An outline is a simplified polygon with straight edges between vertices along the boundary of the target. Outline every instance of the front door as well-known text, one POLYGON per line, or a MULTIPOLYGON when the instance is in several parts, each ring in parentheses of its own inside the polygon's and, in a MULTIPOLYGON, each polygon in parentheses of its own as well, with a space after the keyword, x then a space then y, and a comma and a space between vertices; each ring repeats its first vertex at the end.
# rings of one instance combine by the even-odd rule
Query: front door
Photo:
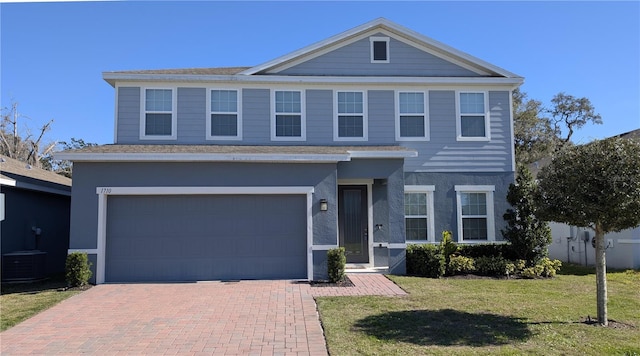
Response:
POLYGON ((367 185, 347 185, 338 187, 338 204, 339 226, 339 245, 345 248, 346 260, 347 263, 369 263, 368 242, 368 228, 367 189, 367 185))

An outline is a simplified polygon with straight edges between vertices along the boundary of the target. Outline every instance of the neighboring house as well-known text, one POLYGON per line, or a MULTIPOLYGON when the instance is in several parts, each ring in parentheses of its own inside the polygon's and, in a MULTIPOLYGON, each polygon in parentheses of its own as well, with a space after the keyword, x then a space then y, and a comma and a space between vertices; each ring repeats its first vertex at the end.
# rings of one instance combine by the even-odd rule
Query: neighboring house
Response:
POLYGON ((71 251, 88 251, 94 263, 97 283, 128 281, 177 281, 219 279, 326 279, 327 249, 345 246, 349 266, 388 268, 388 273, 405 274, 405 250, 408 243, 435 243, 443 230, 452 230, 458 243, 499 241, 508 186, 515 179, 511 102, 512 91, 524 81, 521 77, 389 21, 380 18, 255 67, 128 71, 103 73, 103 78, 115 88, 115 144, 64 152, 57 157, 75 161, 71 224, 71 251))
MULTIPOLYGON (((595 249, 591 242, 595 235, 592 229, 576 227, 554 222, 550 224, 553 239, 548 249, 550 257, 566 262, 576 263, 586 265, 595 265, 595 249)), ((640 269, 640 226, 633 229, 629 229, 616 233, 610 233, 605 235, 606 247, 606 261, 608 267, 624 269, 629 268, 636 269, 640 269)), ((640 140, 640 128, 632 131, 615 136, 627 139, 640 140)), ((548 165, 551 160, 546 160, 548 165)))
POLYGON ((0 208, 3 218, 0 224, 0 233, 2 260, 2 281, 35 279, 50 275, 64 272, 66 257, 69 246, 71 190, 71 179, 64 177, 53 172, 33 167, 23 162, 0 155, 0 187, 4 202, 0 201, 0 208))

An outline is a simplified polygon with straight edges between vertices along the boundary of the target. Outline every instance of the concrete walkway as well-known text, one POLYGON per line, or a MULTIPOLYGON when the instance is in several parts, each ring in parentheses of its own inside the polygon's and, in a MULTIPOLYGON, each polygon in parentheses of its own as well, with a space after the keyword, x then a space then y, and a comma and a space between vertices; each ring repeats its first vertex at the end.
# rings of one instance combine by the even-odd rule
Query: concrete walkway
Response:
POLYGON ((308 283, 282 280, 271 281, 210 282, 166 284, 106 284, 96 286, 67 300, 0 334, 1 355, 27 354, 52 355, 56 354, 147 355, 327 355, 324 337, 313 297, 324 295, 400 295, 406 293, 381 274, 349 274, 356 287, 311 287, 308 283))

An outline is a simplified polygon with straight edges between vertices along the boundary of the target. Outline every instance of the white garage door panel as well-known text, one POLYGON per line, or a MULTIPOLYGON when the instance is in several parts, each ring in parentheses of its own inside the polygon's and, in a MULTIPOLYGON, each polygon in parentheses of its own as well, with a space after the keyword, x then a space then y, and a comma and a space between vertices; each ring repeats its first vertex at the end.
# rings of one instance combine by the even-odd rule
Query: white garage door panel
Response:
POLYGON ((301 195, 205 195, 173 196, 109 196, 107 204, 107 227, 106 282, 140 281, 177 281, 233 279, 306 278, 306 197, 301 195))

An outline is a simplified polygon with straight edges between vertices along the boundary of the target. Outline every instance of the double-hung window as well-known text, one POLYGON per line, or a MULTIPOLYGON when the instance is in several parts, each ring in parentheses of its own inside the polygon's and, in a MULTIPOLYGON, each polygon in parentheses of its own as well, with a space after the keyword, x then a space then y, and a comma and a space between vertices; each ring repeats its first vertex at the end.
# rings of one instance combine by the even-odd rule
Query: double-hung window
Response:
POLYGON ((493 198, 494 186, 461 186, 455 185, 457 204, 458 236, 458 242, 474 242, 495 241, 495 232, 493 198))
POLYGON ((271 128, 271 139, 282 141, 302 141, 306 140, 306 125, 304 111, 305 111, 303 93, 302 91, 272 91, 272 99, 274 110, 272 117, 271 128))
POLYGON ((206 138, 212 140, 238 140, 242 139, 242 131, 240 109, 241 106, 239 92, 236 90, 213 89, 208 92, 209 98, 208 102, 210 115, 207 121, 207 134, 206 138))
POLYGON ((176 135, 177 127, 175 109, 175 89, 146 88, 142 88, 141 96, 142 100, 141 106, 143 107, 140 128, 140 139, 157 139, 161 140, 170 139, 176 139, 176 135))
POLYGON ((396 92, 396 141, 410 141, 429 140, 428 122, 426 97, 426 93, 422 92, 396 92))
POLYGON ((490 140, 488 101, 487 92, 458 92, 457 119, 457 134, 458 140, 490 140))
POLYGON ((334 117, 334 141, 367 141, 367 124, 366 105, 367 107, 365 92, 357 91, 337 91, 335 97, 335 101, 336 113, 334 117))
POLYGON ((433 200, 433 193, 436 186, 413 185, 405 186, 404 200, 406 240, 413 242, 435 242, 434 227, 433 200))

